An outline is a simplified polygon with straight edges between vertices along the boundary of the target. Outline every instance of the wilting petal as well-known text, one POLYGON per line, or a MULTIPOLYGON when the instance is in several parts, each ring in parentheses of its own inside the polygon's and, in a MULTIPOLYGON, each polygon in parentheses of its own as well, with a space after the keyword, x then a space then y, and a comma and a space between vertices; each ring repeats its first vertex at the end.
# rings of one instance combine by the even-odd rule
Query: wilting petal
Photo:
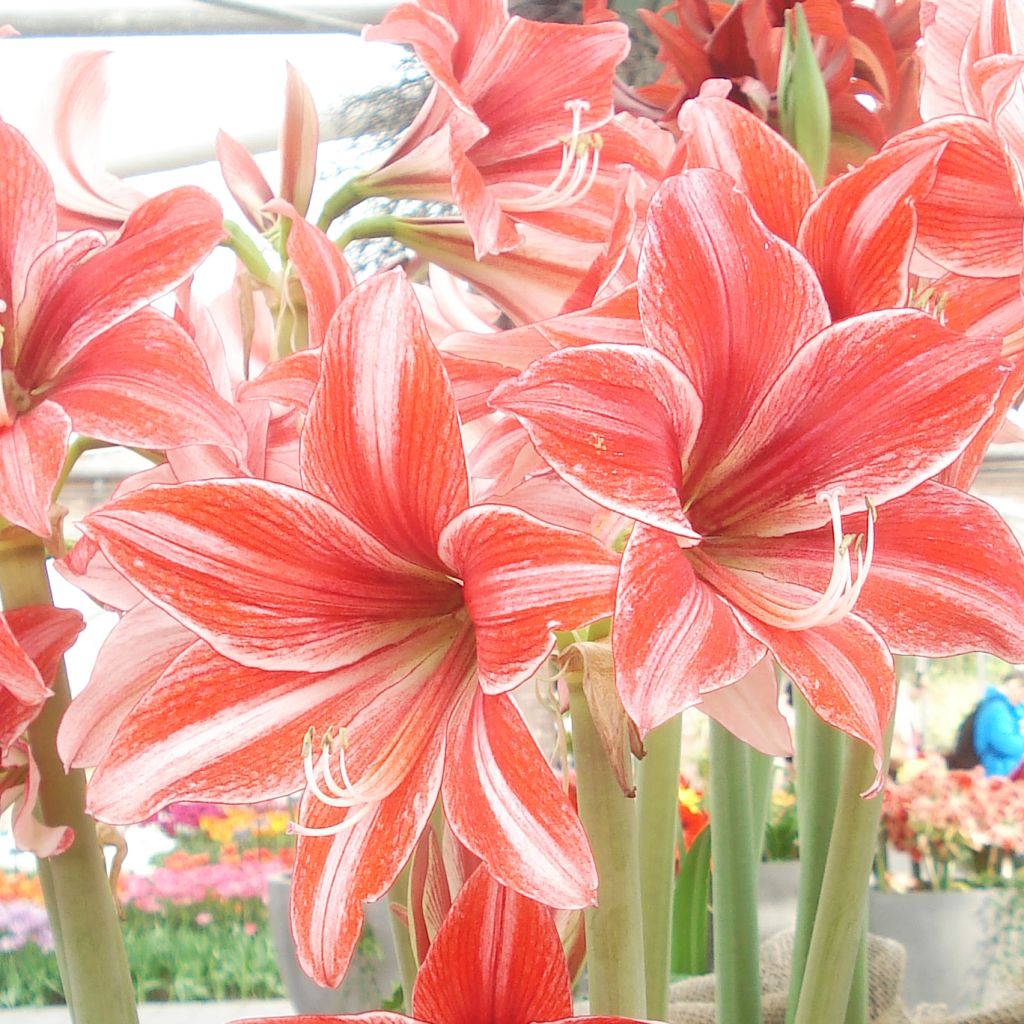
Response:
POLYGON ((266 668, 326 671, 354 661, 412 634, 425 619, 447 614, 462 604, 458 588, 444 577, 416 568, 395 557, 329 505, 302 491, 263 482, 239 479, 146 489, 109 503, 83 521, 82 530, 96 540, 104 554, 146 594, 227 657, 266 668))
POLYGON ((497 389, 491 400, 494 407, 517 414, 537 448, 563 478, 599 504, 684 536, 695 536, 681 505, 682 466, 686 463, 702 418, 701 404, 689 380, 658 352, 636 346, 597 345, 559 351, 532 364, 522 375, 497 389))
POLYGON ((770 756, 792 756, 793 748, 790 726, 778 707, 778 686, 771 657, 764 657, 744 676, 731 685, 702 694, 698 708, 747 744, 770 756))
POLYGON ((4 789, 0 774, 0 814, 10 805, 13 809, 11 828, 17 849, 34 853, 39 857, 53 856, 65 852, 74 841, 74 831, 69 827, 44 825, 35 815, 39 784, 39 771, 28 743, 22 742, 14 746, 6 763, 12 766, 25 765, 26 775, 24 783, 4 789))
POLYGON ((51 531, 49 512, 54 490, 66 455, 71 423, 66 413, 56 403, 45 401, 28 412, 17 416, 10 426, 0 428, 0 515, 11 523, 24 527, 39 536, 49 538, 51 531))
POLYGON ((89 684, 64 713, 58 735, 58 750, 66 768, 93 766, 99 763, 127 714, 177 657, 196 641, 196 637, 175 619, 152 603, 142 600, 119 620, 104 642, 97 656, 89 684))
POLYGON ((291 919, 300 967, 322 985, 337 986, 343 977, 360 936, 363 920, 361 903, 385 896, 410 856, 436 802, 441 780, 444 736, 440 733, 398 789, 379 803, 344 811, 326 806, 307 789, 298 815, 304 827, 318 828, 335 826, 348 815, 364 815, 355 823, 331 837, 299 836, 297 847, 291 898, 291 919))
POLYGON ((745 675, 763 655, 763 647, 740 626, 729 606, 696 576, 689 558, 673 536, 638 523, 624 552, 612 637, 619 689, 625 708, 643 734, 700 700, 703 693, 728 685, 745 675))
POLYGON ((439 356, 430 339, 414 293, 401 270, 372 279, 351 295, 332 322, 322 350, 322 373, 302 435, 302 471, 307 487, 320 494, 396 554, 420 565, 442 567, 437 556, 438 538, 445 524, 469 504, 468 480, 454 398, 439 356))
POLYGON ((94 339, 66 365, 47 395, 67 412, 76 431, 87 436, 138 447, 161 449, 197 444, 220 444, 244 451, 246 447, 243 425, 233 407, 214 391, 208 369, 191 338, 174 321, 153 309, 143 309, 94 339))
POLYGON ((459 893, 419 972, 413 997, 413 1011, 419 1019, 450 1024, 480 1024, 484 1022, 528 1022, 549 1020, 572 1012, 571 985, 559 936, 551 910, 497 883, 484 868, 478 868, 459 893))
POLYGON ((705 95, 684 104, 679 115, 679 125, 686 142, 686 165, 691 168, 701 167, 718 169, 727 173, 746 194, 758 215, 769 230, 791 244, 795 244, 801 219, 814 197, 815 185, 809 169, 801 157, 780 135, 757 116, 724 97, 705 95))
POLYGON ((937 137, 926 137, 886 151, 868 160, 860 167, 833 181, 809 210, 800 230, 799 247, 817 271, 835 321, 872 310, 908 305, 909 267, 916 236, 915 204, 921 201, 933 182, 936 163, 944 144, 937 137))
POLYGON ((879 504, 910 489, 939 471, 959 454, 990 413, 1005 372, 998 364, 998 346, 994 339, 965 337, 950 331, 925 314, 907 310, 869 313, 831 326, 804 347, 772 388, 729 454, 706 482, 709 491, 697 499, 690 513, 700 532, 786 533, 827 523, 830 510, 817 496, 823 491, 841 488, 843 510, 864 509, 865 498, 879 504))
POLYGON ((551 771, 509 695, 489 696, 477 691, 450 723, 443 790, 444 812, 457 838, 484 861, 491 874, 504 884, 551 907, 578 908, 592 904, 596 898, 597 875, 585 833, 576 814, 551 771))
POLYGON ((578 628, 612 614, 619 558, 590 536, 553 527, 510 507, 478 505, 460 514, 442 533, 439 550, 443 559, 463 582, 465 604, 475 628, 480 681, 486 692, 505 691, 532 677, 554 647, 554 631, 578 628))
POLYGON ((688 479, 696 484, 730 447, 739 430, 752 418, 768 387, 802 344, 829 322, 828 309, 816 277, 801 255, 763 228, 747 199, 722 171, 690 170, 664 184, 652 201, 648 216, 648 231, 639 273, 639 311, 649 343, 668 357, 692 382, 704 408, 702 429, 691 457, 685 460, 688 479))
POLYGON ((892 715, 895 701, 895 676, 891 655, 875 631, 857 615, 847 615, 840 623, 797 631, 778 629, 752 619, 746 619, 747 628, 767 645, 783 670, 793 681, 818 716, 825 723, 872 747, 877 775, 866 796, 876 792, 883 782, 884 731, 892 715))
POLYGON ((131 214, 116 242, 100 250, 77 265, 65 283, 38 314, 18 364, 25 380, 46 381, 53 377, 87 342, 174 287, 192 273, 223 236, 221 206, 204 191, 190 186, 174 189, 143 204, 131 214))

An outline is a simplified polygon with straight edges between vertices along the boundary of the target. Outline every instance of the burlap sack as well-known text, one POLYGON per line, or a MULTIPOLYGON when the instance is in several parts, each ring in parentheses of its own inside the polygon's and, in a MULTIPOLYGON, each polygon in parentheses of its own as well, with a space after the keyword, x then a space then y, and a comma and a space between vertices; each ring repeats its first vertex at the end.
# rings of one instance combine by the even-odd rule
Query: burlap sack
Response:
MULTIPOLYGON (((944 1006, 922 1006, 909 1015, 900 998, 907 953, 900 944, 871 934, 868 945, 869 1017, 871 1024, 1024 1024, 1024 993, 1008 995, 996 1006, 951 1015, 944 1006)), ((793 933, 788 931, 762 942, 760 957, 763 1024, 784 1024, 786 1011, 793 933)), ((684 980, 672 986, 669 1013, 670 1024, 715 1024, 714 975, 705 975, 684 980)))

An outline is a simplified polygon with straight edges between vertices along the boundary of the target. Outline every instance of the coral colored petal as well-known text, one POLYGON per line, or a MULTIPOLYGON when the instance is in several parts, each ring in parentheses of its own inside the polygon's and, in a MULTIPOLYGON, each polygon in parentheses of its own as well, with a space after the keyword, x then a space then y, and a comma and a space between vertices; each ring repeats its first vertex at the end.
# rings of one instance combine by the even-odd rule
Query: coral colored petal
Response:
POLYGON ((438 352, 431 343, 415 294, 401 270, 371 279, 348 298, 330 325, 322 351, 322 372, 302 434, 301 465, 305 486, 325 498, 394 553, 421 565, 441 568, 437 555, 438 538, 445 524, 469 504, 468 480, 455 400, 438 352))
POLYGON ((307 212, 316 175, 316 161, 319 138, 319 117, 310 91, 295 68, 287 62, 287 76, 285 110, 279 143, 282 164, 280 196, 294 207, 302 219, 307 212))
POLYGON ((465 604, 475 628, 480 681, 486 692, 501 692, 529 679, 539 669, 555 645, 554 631, 576 629, 612 614, 619 559, 593 537, 553 527, 510 507, 478 505, 460 514, 443 532, 439 548, 441 556, 463 582, 465 604))
POLYGON ((815 274, 800 254, 765 229, 747 199, 723 172, 702 169, 687 171, 665 183, 653 199, 648 214, 648 232, 639 271, 639 311, 649 343, 673 361, 692 382, 705 408, 701 432, 687 466, 687 475, 694 485, 716 464, 759 405, 767 389, 805 341, 829 323, 829 312, 815 274))
POLYGON ((143 599, 123 616, 107 637, 97 656, 89 684, 72 702, 62 718, 58 738, 58 750, 66 768, 94 766, 99 763, 126 716, 175 659, 196 641, 196 636, 160 608, 143 599))
POLYGON ((884 732, 893 712, 895 700, 895 675, 891 655, 878 635, 866 622, 855 615, 849 615, 839 623, 798 631, 778 629, 752 619, 747 620, 747 628, 767 645, 783 670, 793 681, 815 712, 823 722, 872 747, 877 775, 866 796, 877 792, 883 781, 882 769, 885 751, 884 732))
POLYGON ((0 120, 0 149, 4 153, 0 165, 0 240, 0 296, 7 308, 0 313, 0 322, 6 330, 10 330, 15 312, 25 296, 25 287, 30 267, 40 253, 56 239, 57 226, 53 183, 43 163, 20 132, 0 120))
POLYGON ((497 201, 488 189, 481 173, 465 153, 453 136, 449 144, 452 192, 454 200, 460 211, 474 240, 474 252, 477 260, 487 255, 497 255, 515 248, 520 241, 520 237, 508 215, 503 212, 497 201))
POLYGON ((288 237, 288 253, 302 282, 306 303, 309 327, 309 343, 311 348, 319 347, 323 341, 331 318, 343 300, 356 286, 351 270, 342 254, 320 229, 302 219, 290 205, 279 201, 273 201, 266 208, 291 219, 288 237))
POLYGON ((493 877, 521 893, 553 907, 578 908, 593 904, 596 899, 597 876, 585 833, 576 814, 531 735, 511 697, 507 695, 488 696, 478 691, 451 720, 442 795, 446 818, 458 839, 483 860, 493 877))
POLYGON ((686 463, 702 416, 701 404, 689 380, 658 352, 636 346, 597 345, 559 351, 534 363, 516 379, 496 389, 491 404, 520 418, 538 450, 563 478, 598 503, 682 536, 695 536, 681 505, 682 465, 686 463))
POLYGON ((271 1017, 237 1019, 233 1024, 331 1024, 348 1021, 358 1024, 426 1024, 401 1014, 379 1011, 348 1015, 333 1016, 313 1015, 292 1015, 285 1017, 271 1017))
POLYGON ((779 534, 820 526, 830 518, 827 506, 817 498, 823 490, 842 488, 844 510, 864 509, 866 498, 880 505, 937 473, 962 451, 990 413, 1006 372, 998 364, 998 345, 993 339, 965 337, 950 331, 925 314, 904 310, 869 313, 831 326, 806 346, 780 377, 729 454, 705 484, 708 489, 693 505, 690 515, 700 532, 779 534))
POLYGON ((480 1024, 484 1022, 528 1022, 549 1020, 572 1011, 571 985, 559 936, 551 910, 498 883, 481 866, 461 890, 419 971, 413 997, 413 1011, 419 1019, 447 1024, 480 1024))
POLYGON ((52 530, 49 515, 54 490, 66 455, 71 423, 66 413, 56 403, 45 401, 28 412, 17 416, 10 426, 0 428, 0 516, 13 524, 22 526, 41 537, 49 538, 52 530))
MULTIPOLYGON (((389 757, 393 771, 406 775, 436 734, 443 731, 443 716, 455 703, 451 681, 440 678, 433 656, 443 639, 436 628, 350 666, 328 673, 276 672, 247 668, 220 656, 202 642, 195 642, 169 667, 127 715, 89 784, 89 806, 99 817, 116 822, 142 820, 167 803, 182 800, 253 802, 296 791, 304 785, 303 741, 308 729, 314 728, 316 744, 327 730, 349 722, 354 740, 345 759, 359 786, 368 757, 389 757), (438 692, 430 714, 410 715, 415 697, 434 684, 438 692), (367 715, 367 727, 351 726, 352 719, 367 710, 378 711, 379 731, 367 715), (402 732, 392 726, 400 718, 413 719, 402 732)), ((457 686, 466 682, 465 655, 459 648, 453 683, 457 686)))
POLYGON ((977 23, 982 7, 982 0, 925 0, 921 10, 922 54, 924 71, 920 103, 922 119, 929 120, 945 115, 962 113, 965 109, 961 73, 961 59, 972 29, 977 23))
POLYGON ((686 165, 691 168, 715 168, 728 174, 747 195, 755 211, 769 231, 795 245, 801 219, 814 197, 816 189, 809 169, 798 153, 774 130, 758 117, 725 97, 702 96, 684 104, 679 115, 679 124, 686 144, 686 165))
POLYGON ((974 277, 994 277, 1019 272, 1024 255, 1024 211, 1015 192, 1000 141, 988 123, 978 118, 953 117, 927 123, 904 134, 903 138, 937 137, 947 143, 939 161, 934 185, 925 200, 917 204, 918 227, 917 246, 923 254, 947 270, 974 277))
POLYGON ((223 236, 223 215, 218 202, 200 189, 189 186, 172 190, 144 203, 131 214, 116 242, 98 251, 77 265, 61 288, 37 315, 18 367, 28 380, 44 381, 53 377, 87 342, 173 288, 192 273, 223 236))
POLYGON ((12 744, 34 718, 49 695, 49 691, 37 668, 15 637, 7 623, 6 616, 0 615, 0 700, 0 754, 5 755, 12 744))
POLYGON ((809 210, 800 230, 799 246, 817 272, 835 320, 877 309, 908 305, 909 267, 916 236, 914 204, 919 203, 930 188, 943 144, 937 137, 925 137, 888 150, 866 161, 862 166, 833 181, 809 210))
POLYGON ((241 383, 238 390, 238 398, 248 400, 262 399, 294 406, 304 411, 311 401, 313 392, 320 377, 320 351, 307 349, 269 363, 255 380, 241 383))
POLYGON ((273 191, 253 157, 243 145, 222 130, 216 134, 215 155, 227 188, 249 222, 260 232, 268 230, 274 219, 263 212, 263 207, 273 197, 273 191))
MULTIPOLYGON (((291 922, 301 968, 323 986, 337 986, 343 977, 360 936, 363 921, 362 902, 383 898, 408 860, 436 802, 441 782, 444 735, 440 733, 401 785, 385 799, 373 805, 359 821, 331 837, 298 837, 291 898, 291 922)), ((324 805, 307 789, 298 813, 301 824, 311 828, 332 827, 349 815, 363 814, 363 807, 347 812, 324 805)))
POLYGON ((460 589, 442 576, 419 569, 395 557, 329 505, 304 492, 280 485, 240 479, 145 489, 104 505, 81 524, 111 562, 148 596, 227 657, 266 668, 326 671, 354 661, 414 633, 425 620, 446 615, 461 605, 460 589))
POLYGON ((626 709, 643 734, 700 700, 703 693, 728 685, 743 677, 763 655, 763 647, 739 625, 729 605, 695 575, 691 560, 673 536, 638 523, 624 552, 612 637, 619 691, 626 709))
MULTIPOLYGON (((52 682, 59 668, 61 658, 72 645, 85 625, 82 615, 77 610, 41 605, 15 609, 4 613, 7 623, 17 642, 35 665, 43 681, 48 685, 52 682)), ((5 678, 4 684, 10 689, 9 680, 5 678)))
POLYGON ((245 451, 246 444, 243 424, 232 406, 215 392, 207 366, 193 341, 174 321, 153 309, 143 309, 95 338, 65 366, 47 395, 67 412, 77 433, 126 445, 160 450, 194 444, 217 444, 245 451))
POLYGON ((789 724, 778 708, 778 685, 772 660, 766 657, 761 660, 744 676, 731 685, 703 694, 698 708, 747 744, 770 756, 793 756, 793 745, 789 724))

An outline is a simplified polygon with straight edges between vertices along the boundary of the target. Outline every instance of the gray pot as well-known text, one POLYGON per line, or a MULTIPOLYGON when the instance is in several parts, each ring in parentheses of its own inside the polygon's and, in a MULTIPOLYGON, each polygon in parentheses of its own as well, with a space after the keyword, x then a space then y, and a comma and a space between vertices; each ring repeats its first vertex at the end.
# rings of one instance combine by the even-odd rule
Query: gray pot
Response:
POLYGON ((297 1013, 308 1014, 335 1014, 360 1012, 379 1008, 383 1001, 390 999, 400 982, 400 975, 390 928, 390 913, 386 900, 364 904, 365 921, 362 936, 342 984, 336 989, 323 988, 305 975, 298 964, 290 925, 289 908, 291 876, 283 875, 269 879, 268 903, 269 921, 278 965, 287 995, 297 1013))
POLYGON ((959 891, 929 891, 900 894, 871 890, 869 897, 869 927, 871 932, 900 942, 907 950, 907 965, 903 989, 903 1000, 910 1008, 922 1003, 945 1003, 953 1011, 977 1006, 990 997, 996 980, 993 969, 1013 936, 1001 934, 999 922, 1001 909, 1008 905, 1009 891, 1001 889, 974 889, 959 891))

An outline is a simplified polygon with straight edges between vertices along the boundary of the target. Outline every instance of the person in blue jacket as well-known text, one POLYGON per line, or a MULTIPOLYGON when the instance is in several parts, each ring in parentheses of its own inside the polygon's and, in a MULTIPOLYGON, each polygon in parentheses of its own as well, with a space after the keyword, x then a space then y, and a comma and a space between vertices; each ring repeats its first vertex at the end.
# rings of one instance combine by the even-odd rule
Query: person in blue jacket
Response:
POLYGON ((987 775, 1007 776, 1013 773, 1024 758, 1024 733, 1021 728, 1024 721, 1024 672, 1014 671, 1006 677, 1001 688, 990 686, 986 691, 974 722, 974 746, 987 775))

